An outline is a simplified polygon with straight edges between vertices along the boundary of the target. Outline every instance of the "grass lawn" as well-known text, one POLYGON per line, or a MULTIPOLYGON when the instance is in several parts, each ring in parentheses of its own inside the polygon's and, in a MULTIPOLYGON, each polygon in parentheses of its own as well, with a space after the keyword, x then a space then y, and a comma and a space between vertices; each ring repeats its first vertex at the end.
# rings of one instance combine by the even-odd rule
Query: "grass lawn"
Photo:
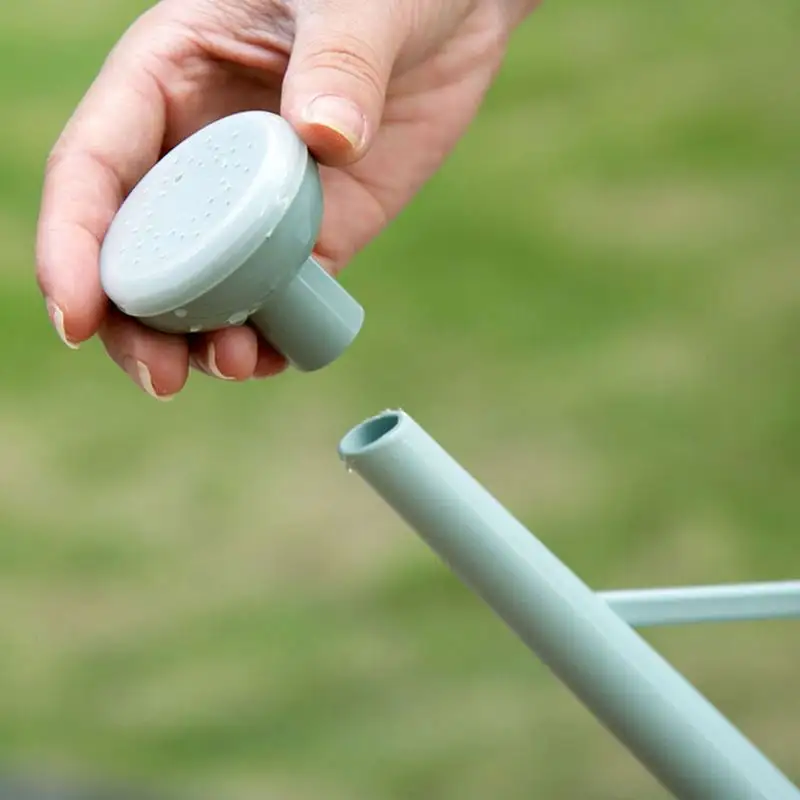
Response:
MULTIPOLYGON (((94 344, 69 353, 51 331, 33 280, 32 245, 42 166, 49 147, 115 39, 145 2, 11 0, 0 7, 0 238, 0 332, 4 344, 0 381, 0 771, 118 781, 213 800, 331 800, 584 798, 588 800, 655 800, 665 793, 378 500, 337 462, 336 443, 350 426, 385 407, 403 406, 596 588, 657 584, 794 578, 800 575, 800 182, 800 101, 796 47, 800 8, 795 0, 672 3, 662 6, 629 0, 550 2, 521 30, 484 111, 448 165, 390 230, 351 266, 343 279, 368 310, 364 333, 345 359, 324 373, 235 386, 195 378, 185 395, 165 407, 140 394, 94 344)), ((778 623, 659 631, 650 639, 793 778, 800 781, 800 628, 778 623)))

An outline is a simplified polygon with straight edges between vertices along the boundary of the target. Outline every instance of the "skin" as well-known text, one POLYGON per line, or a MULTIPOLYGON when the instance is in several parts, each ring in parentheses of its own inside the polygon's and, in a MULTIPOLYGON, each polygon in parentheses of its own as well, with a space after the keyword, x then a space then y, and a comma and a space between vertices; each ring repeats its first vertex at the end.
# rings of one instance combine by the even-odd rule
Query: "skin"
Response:
POLYGON ((37 239, 37 277, 52 323, 66 345, 74 347, 98 334, 110 356, 145 392, 159 399, 170 399, 184 387, 191 367, 214 377, 240 381, 279 374, 287 364, 248 326, 187 337, 154 332, 116 310, 103 294, 99 277, 99 251, 106 231, 127 194, 163 154, 203 126, 226 115, 254 108, 280 112, 295 128, 322 166, 325 213, 315 252, 321 263, 334 274, 387 225, 443 163, 474 117, 501 64, 512 32, 534 7, 528 0, 388 0, 368 4, 360 0, 163 0, 136 21, 118 43, 53 148, 47 164, 37 239))

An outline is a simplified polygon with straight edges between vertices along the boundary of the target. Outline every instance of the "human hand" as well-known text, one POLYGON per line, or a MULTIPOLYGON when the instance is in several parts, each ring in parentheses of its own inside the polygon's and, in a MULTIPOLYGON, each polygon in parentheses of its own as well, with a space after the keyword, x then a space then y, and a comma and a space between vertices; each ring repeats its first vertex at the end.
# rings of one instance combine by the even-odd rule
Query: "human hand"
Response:
POLYGON ((258 109, 280 112, 295 128, 320 163, 326 209, 314 256, 334 275, 394 217, 441 164, 474 117, 502 61, 510 33, 535 3, 530 0, 398 0, 372 4, 353 0, 164 0, 138 19, 113 50, 97 78, 66 127, 48 160, 37 240, 37 275, 52 323, 65 343, 74 347, 98 333, 110 357, 147 393, 168 400, 184 387, 190 366, 221 379, 240 380, 277 374, 286 366, 283 358, 246 325, 187 337, 153 331, 115 309, 101 290, 98 254, 105 234, 126 195, 162 155, 206 124, 239 111, 258 109))

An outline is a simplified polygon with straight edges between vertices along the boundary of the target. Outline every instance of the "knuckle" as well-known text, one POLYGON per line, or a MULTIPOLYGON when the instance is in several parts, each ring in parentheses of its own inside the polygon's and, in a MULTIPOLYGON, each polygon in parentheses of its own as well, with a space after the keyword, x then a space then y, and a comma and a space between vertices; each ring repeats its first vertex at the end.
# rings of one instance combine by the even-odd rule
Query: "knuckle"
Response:
POLYGON ((341 34, 334 40, 325 42, 320 41, 314 45, 306 55, 306 60, 309 67, 336 71, 347 77, 356 79, 376 95, 383 95, 385 88, 385 66, 381 57, 371 46, 359 38, 348 34, 341 34))
POLYGON ((66 135, 62 135, 52 148, 48 154, 45 161, 45 170, 44 168, 45 177, 50 177, 60 170, 66 161, 72 157, 72 149, 71 144, 66 135))
POLYGON ((45 164, 45 174, 49 175, 56 171, 63 160, 64 156, 64 149, 62 144, 57 143, 51 150, 47 156, 45 164))

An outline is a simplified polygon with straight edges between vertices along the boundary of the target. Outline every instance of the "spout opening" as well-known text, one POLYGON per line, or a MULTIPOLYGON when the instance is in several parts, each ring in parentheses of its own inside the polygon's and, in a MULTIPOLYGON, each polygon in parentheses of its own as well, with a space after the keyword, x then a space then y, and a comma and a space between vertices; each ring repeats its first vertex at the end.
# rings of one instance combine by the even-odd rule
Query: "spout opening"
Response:
POLYGON ((339 446, 340 457, 346 459, 357 457, 367 451, 377 447, 401 425, 404 414, 399 411, 386 411, 378 415, 362 422, 350 430, 342 439, 339 446))

